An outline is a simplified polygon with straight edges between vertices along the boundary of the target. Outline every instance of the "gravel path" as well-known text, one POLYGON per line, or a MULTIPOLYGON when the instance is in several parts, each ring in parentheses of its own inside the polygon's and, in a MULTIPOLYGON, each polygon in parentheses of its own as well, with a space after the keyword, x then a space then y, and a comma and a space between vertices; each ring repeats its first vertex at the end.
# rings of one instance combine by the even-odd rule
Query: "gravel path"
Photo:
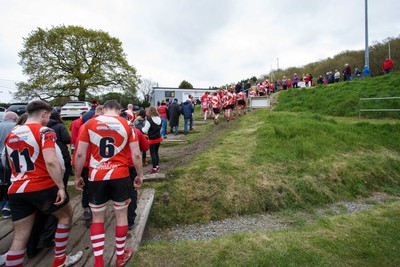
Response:
MULTIPOLYGON (((251 216, 243 216, 235 218, 231 218, 219 221, 215 221, 202 225, 198 224, 192 225, 178 225, 172 228, 162 230, 156 229, 149 229, 144 241, 157 241, 161 240, 168 241, 197 240, 204 240, 234 233, 248 233, 260 231, 273 231, 293 228, 296 227, 295 217, 278 213, 267 213, 251 216)), ((388 201, 399 201, 400 197, 396 196, 392 196, 385 193, 376 193, 370 197, 358 199, 352 202, 338 202, 326 208, 316 210, 317 216, 328 217, 340 214, 356 212, 362 210, 368 209, 378 204, 384 203, 388 201)), ((315 216, 309 216, 304 212, 300 212, 295 215, 299 218, 307 218, 304 223, 309 224, 315 222, 315 216)))

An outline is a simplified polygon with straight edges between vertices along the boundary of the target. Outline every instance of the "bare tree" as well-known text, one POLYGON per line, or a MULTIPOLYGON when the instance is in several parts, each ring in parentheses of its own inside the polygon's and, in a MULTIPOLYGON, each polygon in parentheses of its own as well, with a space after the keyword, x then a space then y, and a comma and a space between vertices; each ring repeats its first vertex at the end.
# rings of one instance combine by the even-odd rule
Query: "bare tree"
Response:
POLYGON ((142 102, 145 102, 150 103, 150 99, 153 94, 154 90, 153 87, 157 86, 157 83, 154 81, 150 79, 142 79, 142 80, 138 87, 138 91, 143 95, 144 101, 142 102))

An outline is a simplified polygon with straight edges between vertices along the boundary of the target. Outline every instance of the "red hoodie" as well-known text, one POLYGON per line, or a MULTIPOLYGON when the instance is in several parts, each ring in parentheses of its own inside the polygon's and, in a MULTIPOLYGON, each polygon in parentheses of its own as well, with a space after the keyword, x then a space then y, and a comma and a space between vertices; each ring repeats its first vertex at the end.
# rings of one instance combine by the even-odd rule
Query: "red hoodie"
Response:
MULTIPOLYGON (((150 145, 149 142, 143 133, 139 130, 135 128, 134 127, 135 133, 136 133, 138 137, 139 147, 141 152, 149 151, 148 150, 150 145)), ((134 167, 134 164, 133 164, 131 152, 129 147, 128 146, 127 154, 128 162, 128 166, 130 167, 134 167)))

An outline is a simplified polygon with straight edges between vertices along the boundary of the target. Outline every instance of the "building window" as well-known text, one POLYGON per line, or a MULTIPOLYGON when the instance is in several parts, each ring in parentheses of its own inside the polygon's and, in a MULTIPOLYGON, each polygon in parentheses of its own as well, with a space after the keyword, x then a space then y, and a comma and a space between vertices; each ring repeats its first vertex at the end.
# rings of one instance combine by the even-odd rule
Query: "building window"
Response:
POLYGON ((175 91, 165 91, 165 98, 174 98, 175 96, 175 91))

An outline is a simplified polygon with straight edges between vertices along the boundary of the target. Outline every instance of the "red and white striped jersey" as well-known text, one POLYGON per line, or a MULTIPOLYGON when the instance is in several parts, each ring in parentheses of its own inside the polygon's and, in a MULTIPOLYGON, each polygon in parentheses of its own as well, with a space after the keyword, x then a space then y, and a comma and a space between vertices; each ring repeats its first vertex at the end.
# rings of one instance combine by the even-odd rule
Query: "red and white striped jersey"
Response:
POLYGON ((227 93, 228 99, 228 105, 234 105, 235 103, 235 99, 234 94, 233 94, 229 92, 227 93))
POLYGON ((246 97, 244 93, 245 92, 239 92, 237 95, 237 100, 243 100, 244 101, 246 97))
POLYGON ((85 123, 78 141, 81 141, 89 143, 90 156, 89 169, 89 181, 99 181, 125 178, 129 176, 128 161, 126 154, 130 143, 138 141, 134 129, 130 126, 126 120, 118 116, 111 116, 101 115, 92 119, 85 123))
POLYGON ((216 96, 212 96, 211 100, 212 106, 212 108, 220 108, 220 101, 218 95, 214 95, 216 96))
MULTIPOLYGON (((48 148, 54 148, 57 152, 56 135, 53 129, 44 126, 38 123, 29 123, 19 126, 17 126, 10 132, 5 141, 5 147, 6 151, 12 171, 11 178, 11 185, 8 191, 9 194, 32 192, 46 189, 56 185, 52 179, 48 171, 43 157, 42 150, 48 148)), ((63 162, 61 153, 57 153, 60 162, 63 162)))
POLYGON ((204 94, 201 98, 201 105, 203 109, 208 108, 210 103, 210 98, 208 94, 204 94))
POLYGON ((127 116, 128 121, 133 123, 136 118, 136 113, 133 111, 128 109, 126 110, 125 111, 125 112, 127 116))

